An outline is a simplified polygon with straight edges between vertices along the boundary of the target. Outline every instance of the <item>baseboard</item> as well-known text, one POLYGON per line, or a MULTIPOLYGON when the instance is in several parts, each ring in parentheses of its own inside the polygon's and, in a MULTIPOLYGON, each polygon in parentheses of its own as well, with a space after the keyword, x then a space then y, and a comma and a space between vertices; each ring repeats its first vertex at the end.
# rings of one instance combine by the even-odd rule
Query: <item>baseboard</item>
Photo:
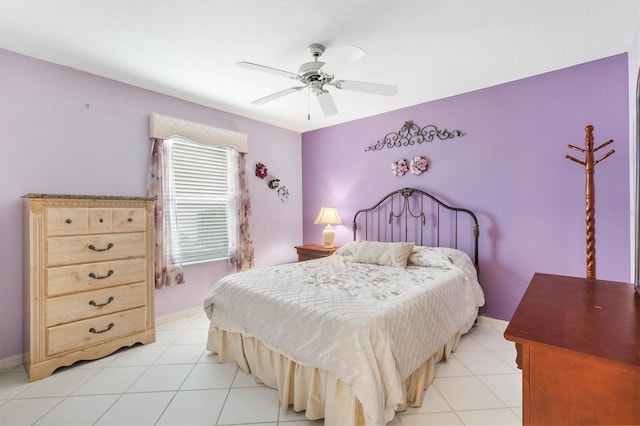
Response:
POLYGON ((0 360, 0 371, 7 371, 19 366, 23 364, 24 354, 18 354, 0 360))
POLYGON ((195 306, 197 307, 190 308, 165 315, 157 317, 155 318, 156 325, 163 324, 169 322, 186 317, 201 314, 204 312, 204 308, 201 306, 195 306))
POLYGON ((477 323, 478 325, 490 327, 495 329, 501 332, 505 331, 509 323, 508 321, 500 320, 485 316, 478 316, 477 323))

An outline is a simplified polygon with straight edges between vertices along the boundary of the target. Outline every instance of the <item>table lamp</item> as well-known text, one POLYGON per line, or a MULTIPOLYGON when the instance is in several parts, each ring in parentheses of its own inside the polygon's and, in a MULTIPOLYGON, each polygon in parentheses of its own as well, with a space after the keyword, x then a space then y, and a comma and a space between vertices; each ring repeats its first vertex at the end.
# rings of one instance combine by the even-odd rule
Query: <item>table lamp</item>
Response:
POLYGON ((323 235, 324 245, 325 248, 332 248, 335 246, 333 244, 335 235, 335 231, 331 225, 334 224, 342 224, 336 208, 322 207, 314 222, 316 224, 327 224, 323 231, 323 235))

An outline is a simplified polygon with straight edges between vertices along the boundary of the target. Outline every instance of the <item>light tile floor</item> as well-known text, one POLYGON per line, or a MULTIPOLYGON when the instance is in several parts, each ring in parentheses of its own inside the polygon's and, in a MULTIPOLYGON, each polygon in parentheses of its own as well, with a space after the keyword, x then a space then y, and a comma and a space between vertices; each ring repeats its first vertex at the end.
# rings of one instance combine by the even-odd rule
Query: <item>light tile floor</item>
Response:
MULTIPOLYGON (((30 384, 22 366, 0 372, 0 425, 200 425, 321 426, 323 421, 307 421, 302 413, 280 410, 276 391, 256 383, 233 363, 218 363, 217 356, 205 350, 208 321, 203 314, 189 316, 157 326, 157 341, 152 344, 123 349, 110 356, 94 361, 77 363, 71 367, 60 369, 50 377, 30 384)), ((428 425, 521 425, 521 375, 515 364, 514 344, 503 339, 501 332, 487 326, 476 326, 462 338, 459 347, 449 362, 437 364, 434 383, 426 390, 422 408, 410 408, 396 416, 390 426, 428 425)))

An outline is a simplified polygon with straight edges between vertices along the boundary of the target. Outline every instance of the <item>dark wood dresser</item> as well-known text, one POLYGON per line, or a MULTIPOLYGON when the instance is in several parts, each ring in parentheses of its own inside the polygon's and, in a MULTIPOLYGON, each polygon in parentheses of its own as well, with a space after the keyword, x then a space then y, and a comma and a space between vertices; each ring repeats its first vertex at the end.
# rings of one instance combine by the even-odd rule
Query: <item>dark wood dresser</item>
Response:
POLYGON ((516 343, 518 357, 517 361, 523 375, 523 425, 581 424, 640 425, 640 298, 635 294, 633 284, 535 273, 504 334, 505 338, 516 343))

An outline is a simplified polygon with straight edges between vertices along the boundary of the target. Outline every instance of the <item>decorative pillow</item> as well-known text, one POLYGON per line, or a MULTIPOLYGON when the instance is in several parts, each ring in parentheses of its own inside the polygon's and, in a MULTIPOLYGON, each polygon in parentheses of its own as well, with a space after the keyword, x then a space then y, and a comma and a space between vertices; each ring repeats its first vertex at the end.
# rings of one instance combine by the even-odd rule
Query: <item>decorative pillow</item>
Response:
POLYGON ((457 259, 466 254, 463 251, 451 248, 419 246, 415 246, 407 261, 407 265, 412 266, 435 267, 442 267, 449 268, 457 259))
POLYGON ((333 255, 336 256, 348 257, 352 257, 357 249, 357 248, 360 243, 359 241, 353 241, 347 243, 343 245, 337 250, 335 251, 333 255))
POLYGON ((375 264, 385 266, 392 266, 402 268, 406 268, 407 264, 407 260, 415 244, 407 242, 381 242, 361 241, 356 243, 352 249, 354 262, 362 263, 375 264))

